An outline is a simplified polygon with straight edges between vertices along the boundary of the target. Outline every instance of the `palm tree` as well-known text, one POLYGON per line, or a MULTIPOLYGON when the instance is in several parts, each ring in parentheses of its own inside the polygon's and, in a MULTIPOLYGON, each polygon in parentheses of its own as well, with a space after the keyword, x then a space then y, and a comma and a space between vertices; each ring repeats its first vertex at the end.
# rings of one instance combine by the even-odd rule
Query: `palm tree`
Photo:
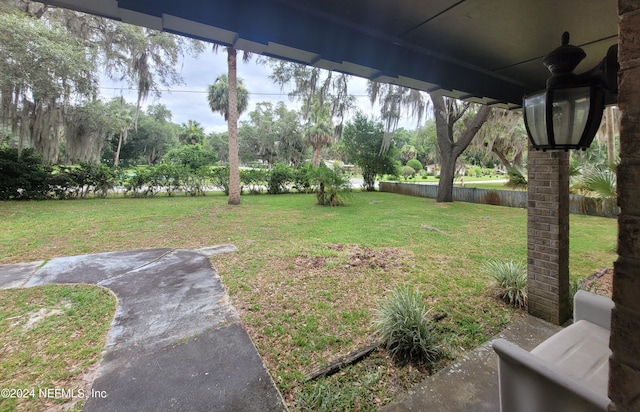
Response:
POLYGON ((193 144, 203 143, 204 139, 204 131, 201 125, 196 121, 192 120, 188 120, 188 122, 181 125, 181 129, 178 135, 178 138, 181 143, 186 145, 193 144))
POLYGON ((239 114, 246 110, 248 106, 248 90, 243 86, 242 81, 237 79, 237 68, 236 59, 237 51, 233 48, 227 48, 228 60, 228 75, 220 75, 213 84, 209 86, 208 99, 209 105, 212 111, 221 113, 228 124, 229 154, 229 165, 230 169, 229 184, 229 197, 228 204, 233 205, 240 204, 240 187, 239 166, 238 143, 238 130, 237 126, 239 114))
POLYGON ((330 119, 326 117, 318 117, 315 122, 308 125, 305 131, 305 140, 313 149, 313 153, 312 162, 314 167, 316 168, 320 166, 321 154, 321 149, 329 145, 333 140, 333 127, 330 119))
MULTIPOLYGON (((218 112, 223 116, 225 121, 228 121, 230 117, 228 91, 229 93, 229 85, 228 76, 225 74, 221 74, 216 79, 214 83, 208 86, 208 102, 210 107, 213 112, 218 112)), ((247 109, 249 101, 249 92, 245 87, 242 79, 237 79, 237 86, 236 90, 237 102, 237 111, 239 115, 247 109)))

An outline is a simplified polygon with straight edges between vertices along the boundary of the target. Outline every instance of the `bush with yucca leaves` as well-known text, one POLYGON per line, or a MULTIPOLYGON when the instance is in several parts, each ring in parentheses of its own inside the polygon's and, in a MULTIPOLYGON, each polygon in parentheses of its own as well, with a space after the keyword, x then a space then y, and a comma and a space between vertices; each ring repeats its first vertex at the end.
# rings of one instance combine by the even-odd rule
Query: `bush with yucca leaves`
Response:
POLYGON ((504 261, 492 260, 484 263, 482 268, 494 278, 496 291, 499 297, 511 305, 518 307, 525 307, 527 303, 527 268, 525 262, 504 261))
POLYGON ((387 349, 393 357, 402 362, 415 361, 434 362, 440 354, 439 346, 440 338, 434 322, 429 317, 429 312, 423 302, 423 295, 418 291, 408 286, 393 288, 391 297, 381 304, 375 315, 374 324, 376 332, 382 339, 387 349))

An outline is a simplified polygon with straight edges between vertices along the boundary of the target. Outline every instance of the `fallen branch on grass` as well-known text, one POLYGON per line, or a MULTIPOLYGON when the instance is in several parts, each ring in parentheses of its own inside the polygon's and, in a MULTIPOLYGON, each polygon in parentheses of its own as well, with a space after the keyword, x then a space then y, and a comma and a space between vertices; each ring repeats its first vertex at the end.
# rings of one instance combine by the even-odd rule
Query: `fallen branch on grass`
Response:
POLYGON ((305 376, 305 380, 308 381, 316 379, 320 377, 331 376, 346 366, 354 364, 369 355, 378 348, 384 344, 384 340, 378 340, 372 344, 351 353, 332 362, 327 366, 310 373, 305 376))
MULTIPOLYGON (((345 367, 356 363, 368 356, 378 348, 384 345, 384 340, 378 340, 373 343, 361 349, 354 351, 347 355, 333 361, 326 366, 310 373, 305 376, 305 381, 310 381, 322 377, 330 376, 338 372, 345 367)), ((432 318, 433 322, 437 322, 445 318, 447 314, 443 312, 435 314, 432 318)))

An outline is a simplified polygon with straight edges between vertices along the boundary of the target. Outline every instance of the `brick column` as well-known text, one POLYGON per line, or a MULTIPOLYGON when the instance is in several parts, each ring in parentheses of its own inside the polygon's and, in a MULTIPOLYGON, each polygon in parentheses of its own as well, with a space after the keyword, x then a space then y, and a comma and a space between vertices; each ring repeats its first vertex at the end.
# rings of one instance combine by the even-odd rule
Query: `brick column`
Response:
POLYGON ((531 148, 528 155, 528 284, 528 311, 532 315, 558 325, 565 323, 570 318, 569 289, 569 153, 562 151, 536 151, 531 148))
POLYGON ((610 362, 609 396, 615 405, 610 410, 625 411, 640 411, 640 405, 640 97, 640 0, 618 0, 619 24, 619 53, 620 71, 618 79, 619 89, 618 103, 622 113, 620 132, 620 152, 621 162, 618 168, 617 182, 618 188, 618 203, 621 209, 618 221, 618 258, 614 265, 613 299, 615 303, 612 319, 612 333, 610 341, 610 347, 613 353, 610 362))

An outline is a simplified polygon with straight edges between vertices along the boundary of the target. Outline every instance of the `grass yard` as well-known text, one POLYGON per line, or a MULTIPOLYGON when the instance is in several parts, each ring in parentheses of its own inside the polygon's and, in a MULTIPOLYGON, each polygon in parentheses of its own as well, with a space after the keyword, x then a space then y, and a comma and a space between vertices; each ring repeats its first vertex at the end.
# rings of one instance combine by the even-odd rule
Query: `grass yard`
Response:
MULTIPOLYGON (((422 291, 432 312, 447 312, 447 317, 438 323, 446 354, 435 369, 492 336, 521 313, 492 298, 489 275, 480 270, 483 262, 489 259, 526 260, 526 210, 464 203, 437 204, 433 200, 385 193, 354 193, 346 207, 326 208, 316 206, 314 195, 243 196, 241 206, 229 207, 221 193, 201 197, 161 197, 149 199, 96 199, 80 201, 0 202, 0 263, 40 260, 60 256, 138 248, 168 247, 195 248, 225 243, 237 245, 239 252, 213 257, 213 263, 228 288, 234 304, 273 377, 292 410, 375 410, 424 378, 431 368, 424 365, 396 365, 381 349, 362 362, 328 378, 305 383, 304 375, 372 341, 372 313, 393 286, 410 284, 422 291)), ((616 221, 612 219, 571 215, 571 277, 586 277, 604 266, 611 266, 615 257, 616 221)))
POLYGON ((39 287, 20 289, 0 290, 0 388, 17 389, 15 393, 0 397, 0 411, 38 411, 65 403, 67 407, 80 411, 84 400, 82 394, 89 394, 92 376, 97 366, 110 324, 115 312, 116 299, 108 290, 89 285, 47 285, 39 287), (71 400, 65 397, 47 398, 39 393, 61 388, 81 395, 71 400))

